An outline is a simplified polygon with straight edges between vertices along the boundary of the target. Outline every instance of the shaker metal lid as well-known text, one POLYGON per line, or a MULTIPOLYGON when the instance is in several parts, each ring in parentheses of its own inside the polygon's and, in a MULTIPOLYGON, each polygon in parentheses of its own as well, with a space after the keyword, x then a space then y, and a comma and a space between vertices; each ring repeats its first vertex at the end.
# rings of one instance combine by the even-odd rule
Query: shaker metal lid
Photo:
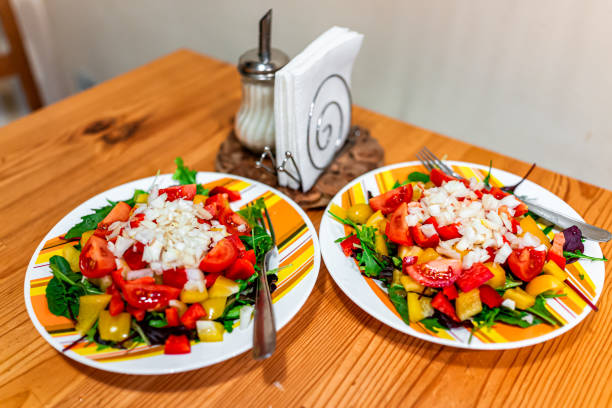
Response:
POLYGON ((270 47, 271 41, 271 23, 272 11, 271 9, 260 19, 259 44, 259 48, 250 50, 241 55, 239 60, 238 69, 241 74, 248 77, 259 80, 269 80, 273 79, 276 72, 289 62, 289 57, 282 51, 270 47))

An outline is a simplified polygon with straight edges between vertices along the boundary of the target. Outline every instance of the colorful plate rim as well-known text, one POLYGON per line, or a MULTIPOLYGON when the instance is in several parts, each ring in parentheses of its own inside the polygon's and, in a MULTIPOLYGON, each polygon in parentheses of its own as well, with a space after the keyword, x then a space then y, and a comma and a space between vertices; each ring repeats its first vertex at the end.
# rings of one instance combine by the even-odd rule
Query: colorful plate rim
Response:
MULTIPOLYGON (((380 298, 373 298, 374 290, 369 286, 360 284, 355 288, 355 278, 360 278, 364 283, 367 279, 360 274, 353 260, 347 258, 342 254, 339 244, 333 242, 339 237, 332 234, 334 226, 341 226, 328 213, 332 204, 341 205, 341 196, 355 185, 386 171, 412 167, 420 167, 420 171, 426 171, 418 161, 391 164, 371 171, 351 181, 334 196, 328 205, 322 218, 319 230, 319 238, 322 256, 327 269, 335 282, 346 295, 365 312, 385 324, 397 330, 426 341, 452 347, 475 350, 500 350, 524 347, 534 345, 554 338, 570 330, 582 321, 591 311, 591 307, 585 306, 581 312, 566 324, 545 334, 517 341, 482 343, 470 343, 462 341, 434 337, 426 331, 420 332, 407 325, 393 312, 383 312, 382 306, 388 309, 380 298), (350 279, 342 275, 348 268, 351 274, 350 279)), ((537 193, 539 198, 554 202, 555 209, 580 220, 584 220, 572 207, 559 197, 546 189, 526 179, 518 193, 537 193)), ((597 302, 603 290, 605 274, 605 268, 602 262, 594 263, 587 262, 579 262, 587 271, 595 286, 595 294, 592 299, 593 303, 597 302)), ((518 181, 521 177, 500 169, 492 168, 491 172, 496 178, 500 177, 506 180, 508 184, 518 181)), ((460 166, 487 171, 489 166, 459 161, 445 161, 451 166, 460 166)), ((597 257, 602 256, 601 247, 593 241, 585 241, 585 251, 597 257)))

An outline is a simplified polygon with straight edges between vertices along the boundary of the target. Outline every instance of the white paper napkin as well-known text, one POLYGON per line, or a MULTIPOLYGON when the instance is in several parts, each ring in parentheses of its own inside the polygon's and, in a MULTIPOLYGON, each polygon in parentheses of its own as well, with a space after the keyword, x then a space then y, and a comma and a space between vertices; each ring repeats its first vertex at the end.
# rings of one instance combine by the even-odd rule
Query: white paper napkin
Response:
MULTIPOLYGON (((303 192, 309 190, 346 140, 350 126, 351 109, 350 82, 353 64, 361 46, 363 35, 345 28, 332 27, 316 39, 310 44, 275 75, 275 140, 277 163, 282 163, 286 151, 291 152, 295 158, 297 169, 289 162, 284 166, 295 176, 301 175, 303 192)), ((284 173, 279 173, 279 185, 297 189, 300 185, 284 173)))

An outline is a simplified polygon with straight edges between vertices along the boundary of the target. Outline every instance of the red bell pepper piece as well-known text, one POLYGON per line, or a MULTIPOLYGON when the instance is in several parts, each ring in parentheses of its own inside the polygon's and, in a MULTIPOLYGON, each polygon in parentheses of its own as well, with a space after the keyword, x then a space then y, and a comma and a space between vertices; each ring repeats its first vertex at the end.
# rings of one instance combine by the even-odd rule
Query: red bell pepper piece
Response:
POLYGON ((241 195, 240 192, 231 190, 225 187, 221 186, 216 186, 218 187, 215 187, 210 191, 209 196, 214 196, 218 194, 227 194, 227 196, 230 202, 237 201, 241 199, 241 195))
POLYGON ((457 322, 461 322, 460 321, 456 313, 455 309, 448 298, 444 294, 441 290, 434 297, 431 304, 433 308, 448 316, 453 320, 457 322))
POLYGON ((144 318, 146 314, 146 310, 136 308, 128 304, 126 308, 126 311, 132 315, 137 321, 142 321, 144 318))
POLYGON ((440 187, 443 183, 454 180, 458 180, 457 179, 447 174, 436 168, 435 168, 431 170, 430 175, 430 179, 433 184, 437 187, 440 187))
POLYGON ((206 316, 206 312, 200 303, 193 303, 181 317, 180 320, 187 329, 194 329, 196 326, 196 321, 205 316, 206 316))
POLYGON ((467 292, 482 285, 493 277, 494 275, 484 264, 480 263, 474 263, 471 268, 463 271, 461 275, 457 280, 456 283, 463 292, 467 292))
POLYGON ((166 285, 181 289, 183 288, 188 279, 187 274, 185 268, 181 267, 182 268, 171 269, 163 271, 163 283, 166 285))
POLYGON ((169 307, 165 309, 165 314, 168 328, 169 327, 173 327, 178 326, 180 325, 180 321, 177 309, 173 307, 169 307))
POLYGON ((446 287, 442 289, 442 291, 445 296, 450 300, 453 300, 457 298, 458 296, 458 292, 454 284, 451 285, 446 287))
POLYGON ((527 213, 528 211, 528 206, 524 203, 521 202, 515 209, 515 217, 519 217, 527 213))
POLYGON ((159 189, 159 196, 165 193, 167 197, 167 201, 174 201, 178 199, 182 199, 190 201, 192 200, 196 194, 197 189, 196 184, 189 184, 185 185, 173 186, 163 189, 159 189))
POLYGON ((420 225, 417 225, 410 227, 410 233, 414 241, 419 247, 424 248, 435 248, 438 244, 440 240, 439 235, 435 234, 427 238, 422 231, 420 225))
POLYGON ((505 192, 498 187, 494 186, 492 186, 489 191, 485 192, 492 195, 498 200, 500 200, 509 195, 511 194, 505 192))
POLYGON ((436 229, 439 235, 442 240, 448 240, 462 237, 458 230, 459 225, 460 224, 456 223, 454 224, 450 224, 445 226, 437 227, 436 229))
POLYGON ((563 254, 563 247, 565 243, 565 237, 563 232, 559 232, 555 234, 553 241, 552 246, 549 250, 548 255, 548 259, 554 262, 564 271, 566 264, 566 259, 563 254))
POLYGON ((112 294, 111 299, 109 305, 109 312, 111 316, 115 316, 123 312, 125 308, 125 304, 120 294, 116 289, 112 294))
POLYGON ((546 251, 539 251, 532 247, 526 247, 521 249, 515 249, 510 255, 507 260, 508 266, 513 274, 524 282, 528 282, 530 281, 542 272, 546 259, 546 251))
POLYGON ((349 257, 353 254, 355 249, 355 245, 360 245, 360 241, 357 237, 356 235, 351 235, 343 240, 340 244, 340 245, 345 256, 349 257))
POLYGON ((140 224, 140 222, 144 220, 145 216, 145 214, 144 213, 140 213, 133 216, 129 223, 131 228, 137 228, 140 224))
POLYGON ((190 342, 186 335, 170 335, 165 342, 164 351, 165 354, 186 354, 190 353, 190 342))
POLYGON ((483 285, 479 287, 480 297, 481 301, 489 307, 491 308, 498 307, 502 304, 503 300, 501 295, 497 291, 491 287, 487 285, 483 285))
POLYGON ((213 285, 216 280, 221 274, 219 273, 207 273, 205 276, 205 283, 207 288, 209 288, 213 285))
POLYGON ((137 241, 129 248, 124 252, 123 257, 128 266, 133 270, 143 269, 147 267, 147 263, 142 259, 144 251, 144 244, 137 241))

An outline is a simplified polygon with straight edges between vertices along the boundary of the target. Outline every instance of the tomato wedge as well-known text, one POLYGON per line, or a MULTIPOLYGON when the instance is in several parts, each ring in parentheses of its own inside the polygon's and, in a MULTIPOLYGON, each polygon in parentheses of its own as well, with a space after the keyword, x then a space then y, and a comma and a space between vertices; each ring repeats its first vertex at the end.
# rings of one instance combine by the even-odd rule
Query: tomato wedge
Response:
POLYGON ((437 187, 439 187, 444 183, 453 180, 457 180, 457 179, 447 174, 436 168, 435 168, 430 171, 430 179, 433 184, 437 187))
POLYGON ((241 255, 241 258, 243 258, 247 260, 252 264, 255 265, 256 261, 256 255, 253 249, 246 251, 241 255))
POLYGON ((510 269, 514 275, 523 281, 528 282, 532 280, 536 276, 541 273, 546 260, 546 251, 537 251, 532 247, 527 247, 522 249, 515 249, 508 258, 507 262, 510 269))
POLYGON ((226 237, 228 239, 232 242, 238 251, 239 258, 240 257, 242 257, 246 251, 246 248, 244 244, 240 238, 236 235, 233 235, 233 234, 226 237))
POLYGON ((187 185, 172 186, 164 189, 160 189, 159 192, 160 195, 165 193, 167 196, 167 201, 174 201, 178 199, 192 200, 196 194, 197 188, 195 184, 189 184, 187 185))
POLYGON ((247 260, 243 258, 238 258, 234 263, 225 273, 225 276, 230 279, 235 280, 239 279, 246 280, 255 273, 255 270, 253 264, 247 260))
POLYGON ((93 235, 87 242, 80 255, 79 260, 79 266, 83 275, 88 278, 99 278, 105 276, 114 271, 116 267, 115 258, 113 254, 108 248, 106 239, 93 235))
POLYGON ((456 259, 437 259, 425 263, 408 266, 405 269, 408 274, 420 284, 430 287, 443 288, 451 285, 457 280, 461 273, 461 261, 456 259))
POLYGON ((389 240, 398 244, 403 245, 412 246, 413 244, 412 238, 410 234, 409 227, 406 220, 406 216, 408 215, 408 207, 407 203, 401 203, 397 209, 393 213, 390 217, 386 227, 385 234, 389 240))
POLYGON ((221 193, 208 197, 205 202, 205 207, 210 206, 216 208, 213 210, 215 214, 219 212, 219 209, 224 208, 229 208, 229 204, 228 195, 223 193, 221 193))
POLYGON ((227 199, 231 202, 237 201, 241 199, 241 195, 240 192, 231 190, 225 187, 221 186, 217 186, 212 189, 209 194, 211 197, 218 194, 227 194, 227 199))
POLYGON ((457 280, 456 283, 463 292, 467 292, 478 287, 482 285, 489 280, 495 276, 484 264, 480 263, 474 263, 471 268, 464 270, 461 275, 457 280))
POLYGON ((443 313, 449 317, 456 322, 461 322, 457 315, 455 309, 448 298, 444 294, 441 290, 434 297, 431 303, 432 307, 443 313))
POLYGON ((146 310, 160 310, 166 307, 170 300, 177 299, 181 291, 180 289, 169 286, 150 283, 145 283, 137 282, 140 280, 136 280, 132 281, 126 281, 123 285, 122 292, 127 303, 134 308, 146 310))
POLYGON ((181 289, 183 288, 188 279, 187 274, 185 268, 181 268, 171 269, 163 271, 163 283, 166 285, 181 289))
POLYGON ((412 184, 407 184, 409 185, 399 187, 377 196, 370 199, 368 203, 373 210, 376 211, 380 210, 385 215, 393 212, 403 203, 407 203, 411 201, 413 193, 412 184))
POLYGON ((200 269, 206 272, 219 273, 223 271, 232 265, 238 257, 238 251, 232 241, 228 238, 224 238, 209 252, 206 255, 199 264, 200 269))
POLYGON ((554 237, 552 246, 549 250, 548 255, 548 259, 554 262, 564 271, 566 264, 566 259, 563 254, 563 247, 565 244, 565 237, 563 232, 557 232, 554 237))
POLYGON ((225 225, 227 230, 230 234, 241 235, 250 235, 251 229, 247 221, 239 214, 234 212, 228 208, 222 208, 218 216, 218 219, 221 224, 225 225))
POLYGON ((138 241, 129 248, 124 252, 123 257, 125 261, 132 270, 137 270, 142 269, 147 267, 147 264, 142 258, 144 250, 144 244, 138 241))

